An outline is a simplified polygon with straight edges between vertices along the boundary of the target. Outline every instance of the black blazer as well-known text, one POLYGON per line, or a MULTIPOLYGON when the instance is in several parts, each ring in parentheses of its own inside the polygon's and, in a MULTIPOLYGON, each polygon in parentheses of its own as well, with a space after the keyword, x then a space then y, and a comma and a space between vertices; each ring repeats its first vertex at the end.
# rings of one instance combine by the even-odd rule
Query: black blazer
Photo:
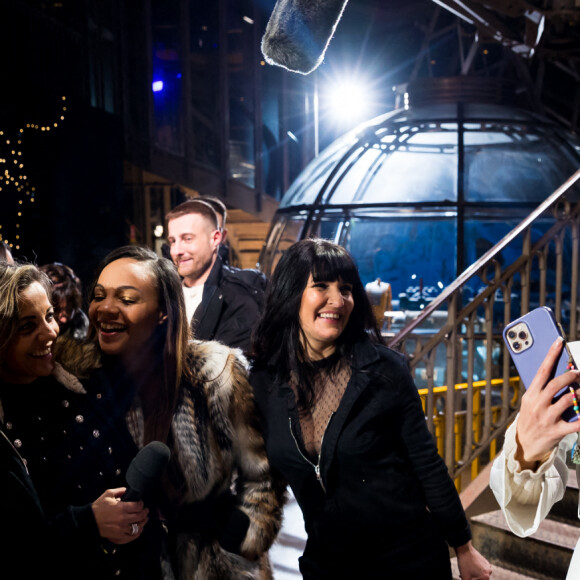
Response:
POLYGON ((310 559, 328 571, 328 577, 346 577, 369 562, 379 565, 385 559, 394 577, 413 577, 403 562, 410 559, 421 569, 423 559, 430 577, 448 578, 449 552, 444 540, 452 546, 462 545, 471 539, 471 532, 457 492, 427 427, 419 396, 403 356, 384 346, 365 341, 356 345, 352 362, 352 375, 337 411, 331 418, 322 441, 320 458, 317 465, 308 461, 301 436, 294 392, 286 382, 278 382, 268 370, 255 370, 251 376, 269 458, 274 473, 290 485, 303 512, 308 540, 301 567, 310 559), (429 560, 431 548, 436 551, 444 569, 439 576, 429 560), (399 576, 395 573, 399 556, 403 564, 399 576))
POLYGON ((249 352, 251 343, 251 334, 253 326, 257 321, 261 310, 266 282, 265 275, 257 270, 247 269, 243 270, 224 265, 219 255, 204 285, 202 300, 193 316, 192 325, 195 338, 202 340, 217 340, 230 347, 240 348, 245 352, 249 352))

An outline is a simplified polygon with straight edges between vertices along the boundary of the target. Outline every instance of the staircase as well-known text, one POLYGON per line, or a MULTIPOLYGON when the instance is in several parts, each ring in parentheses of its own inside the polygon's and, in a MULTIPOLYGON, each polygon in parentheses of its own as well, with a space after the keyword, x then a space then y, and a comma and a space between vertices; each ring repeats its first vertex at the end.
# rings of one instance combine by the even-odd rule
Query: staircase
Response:
MULTIPOLYGON (((473 530, 473 545, 494 565, 493 580, 509 579, 564 580, 575 545, 580 535, 580 523, 578 519, 578 484, 575 471, 571 471, 565 497, 557 504, 535 534, 527 538, 519 538, 510 531, 489 486, 489 473, 496 454, 501 448, 505 431, 517 414, 523 390, 502 339, 502 330, 509 321, 539 305, 550 305, 559 317, 569 341, 577 340, 580 334, 580 204, 576 185, 580 178, 580 169, 513 230, 465 271, 417 316, 396 334, 387 332, 390 346, 407 354, 410 368, 422 398, 427 424, 455 482, 473 530), (532 231, 541 220, 549 220, 549 225, 533 240, 532 231), (501 258, 507 247, 518 257, 511 263, 501 258), (469 284, 478 279, 480 286, 475 294, 469 292, 469 284), (476 373, 476 355, 482 357, 483 367, 476 373), (563 258, 565 253, 572 257, 565 267, 563 258), (436 315, 439 324, 433 328, 436 315)), ((457 564, 453 559, 455 579, 459 579, 457 564)))
MULTIPOLYGON (((526 538, 520 538, 509 530, 503 513, 499 509, 488 486, 483 495, 483 503, 489 510, 470 516, 474 546, 492 563, 493 569, 492 580, 564 580, 575 545, 580 536, 580 521, 577 516, 578 506, 578 485, 575 469, 570 465, 568 483, 564 498, 553 507, 548 517, 540 526, 536 533, 526 538)), ((454 579, 459 579, 456 563, 453 559, 454 579)), ((475 512, 482 510, 482 500, 478 508, 475 512)))
POLYGON ((261 221, 251 214, 238 209, 229 209, 227 221, 228 236, 227 236, 230 248, 230 264, 237 267, 244 268, 256 268, 259 261, 260 254, 270 227, 270 223, 261 221))

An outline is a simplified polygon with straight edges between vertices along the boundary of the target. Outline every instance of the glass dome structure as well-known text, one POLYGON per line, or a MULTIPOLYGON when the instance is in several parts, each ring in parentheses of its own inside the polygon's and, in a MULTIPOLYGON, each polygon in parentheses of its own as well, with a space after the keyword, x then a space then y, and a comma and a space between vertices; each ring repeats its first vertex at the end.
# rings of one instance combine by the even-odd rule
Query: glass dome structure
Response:
MULTIPOLYGON (((427 300, 437 294, 468 266, 495 244, 580 167, 580 142, 578 137, 548 119, 529 111, 493 102, 468 102, 455 100, 420 102, 409 108, 399 109, 375 118, 336 140, 305 168, 285 194, 275 215, 260 260, 262 270, 270 276, 283 250, 297 240, 317 236, 333 240, 348 249, 355 258, 364 284, 379 279, 391 283, 394 309, 403 308, 405 300, 427 300)), ((539 224, 534 236, 539 238, 551 222, 547 216, 545 225, 539 224)))

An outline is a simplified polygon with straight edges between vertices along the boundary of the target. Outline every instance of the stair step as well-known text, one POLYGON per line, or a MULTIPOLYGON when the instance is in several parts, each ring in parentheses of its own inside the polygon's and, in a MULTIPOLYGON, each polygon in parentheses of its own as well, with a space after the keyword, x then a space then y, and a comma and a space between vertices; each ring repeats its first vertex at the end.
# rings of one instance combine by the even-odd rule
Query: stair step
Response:
MULTIPOLYGON (((549 580, 548 577, 535 575, 534 577, 523 573, 507 569, 498 565, 492 564, 492 572, 491 579, 496 580, 549 580)), ((457 558, 453 557, 451 560, 453 580, 460 580, 459 570, 457 564, 457 558)))
MULTIPOLYGON (((546 519, 540 525, 536 533, 528 537, 540 542, 545 542, 552 545, 573 550, 580 536, 580 527, 571 525, 567 523, 546 519)), ((499 510, 485 514, 481 514, 472 518, 472 522, 474 521, 492 526, 508 532, 513 535, 508 525, 502 512, 499 510)))
POLYGON ((578 519, 578 485, 575 468, 571 468, 569 471, 569 476, 567 485, 563 499, 555 504, 554 505, 550 513, 550 517, 574 525, 580 526, 580 522, 578 519))
POLYGON ((502 511, 499 510, 475 516, 471 519, 473 538, 473 543, 492 563, 527 574, 534 578, 565 578, 573 551, 580 534, 580 527, 559 521, 547 519, 542 523, 536 533, 526 538, 521 538, 510 532, 502 511))

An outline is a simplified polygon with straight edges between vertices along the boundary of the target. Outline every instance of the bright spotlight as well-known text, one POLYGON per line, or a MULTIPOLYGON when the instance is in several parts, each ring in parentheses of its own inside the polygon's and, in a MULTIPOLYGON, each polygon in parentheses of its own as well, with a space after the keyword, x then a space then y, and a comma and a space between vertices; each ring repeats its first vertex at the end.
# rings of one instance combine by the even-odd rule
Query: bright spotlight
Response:
POLYGON ((152 83, 152 88, 153 92, 159 92, 163 90, 164 86, 164 84, 162 80, 157 80, 152 83))
POLYGON ((331 118, 346 123, 350 123, 366 119, 370 109, 369 96, 369 89, 364 82, 353 79, 347 81, 343 80, 332 85, 326 92, 325 99, 326 103, 324 107, 331 118))

